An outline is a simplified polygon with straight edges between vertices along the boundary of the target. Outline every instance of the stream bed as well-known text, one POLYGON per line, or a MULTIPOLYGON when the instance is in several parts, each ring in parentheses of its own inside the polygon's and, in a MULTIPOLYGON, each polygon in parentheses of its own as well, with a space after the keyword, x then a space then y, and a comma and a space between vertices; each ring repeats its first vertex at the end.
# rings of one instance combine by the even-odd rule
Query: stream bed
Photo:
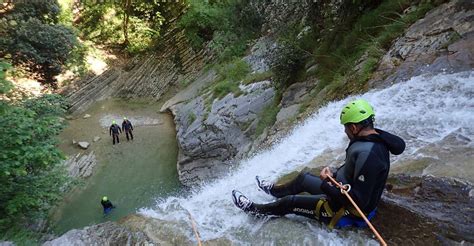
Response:
POLYGON ((74 228, 78 228, 111 220, 116 220, 133 213, 139 208, 152 205, 159 198, 172 194, 176 195, 180 190, 176 166, 177 150, 176 135, 171 115, 159 113, 159 104, 143 101, 133 102, 115 99, 111 99, 97 103, 85 112, 78 115, 73 115, 67 127, 60 136, 60 147, 66 155, 74 155, 78 153, 86 154, 93 151, 98 161, 91 177, 79 183, 74 190, 69 193, 61 204, 52 215, 52 228, 55 233, 60 234, 74 228), (127 117, 132 123, 134 127, 134 141, 127 141, 125 134, 120 134, 120 143, 113 145, 112 139, 109 135, 109 127, 114 119, 121 126, 123 117, 127 117), (107 196, 116 207, 111 214, 103 216, 100 201, 103 196, 107 196), (81 150, 77 144, 73 144, 73 140, 77 142, 86 141, 92 145, 86 150, 81 150))

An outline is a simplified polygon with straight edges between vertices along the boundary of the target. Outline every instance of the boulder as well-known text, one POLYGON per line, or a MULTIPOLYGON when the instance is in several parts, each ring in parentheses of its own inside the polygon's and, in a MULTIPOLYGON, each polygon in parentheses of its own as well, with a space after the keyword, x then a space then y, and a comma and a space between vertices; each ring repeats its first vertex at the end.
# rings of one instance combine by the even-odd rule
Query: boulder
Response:
POLYGON ((79 153, 76 155, 67 159, 62 163, 65 165, 68 172, 69 176, 76 178, 86 178, 90 176, 91 176, 94 167, 96 166, 97 162, 94 152, 93 151, 88 154, 82 155, 84 154, 79 153))
POLYGON ((93 140, 93 142, 96 142, 100 140, 101 138, 99 136, 95 136, 93 140))
POLYGON ((205 101, 211 99, 200 96, 188 102, 171 106, 169 110, 173 113, 177 131, 177 137, 179 149, 178 160, 178 172, 180 181, 185 185, 190 186, 197 183, 218 177, 230 167, 234 159, 243 156, 248 150, 252 141, 252 133, 255 129, 258 116, 266 106, 272 103, 275 93, 270 81, 264 81, 240 87, 244 94, 237 97, 230 93, 221 99, 216 99, 207 107, 205 101))
POLYGON ((89 114, 85 114, 83 117, 83 119, 86 119, 91 117, 91 115, 89 114))
POLYGON ((152 245, 153 241, 146 236, 142 231, 133 231, 114 222, 107 222, 105 223, 83 228, 79 230, 75 229, 69 231, 60 237, 50 241, 45 242, 42 246, 82 245, 152 245))
POLYGON ((83 149, 87 149, 90 145, 90 143, 84 141, 80 141, 79 143, 78 141, 78 146, 83 149))

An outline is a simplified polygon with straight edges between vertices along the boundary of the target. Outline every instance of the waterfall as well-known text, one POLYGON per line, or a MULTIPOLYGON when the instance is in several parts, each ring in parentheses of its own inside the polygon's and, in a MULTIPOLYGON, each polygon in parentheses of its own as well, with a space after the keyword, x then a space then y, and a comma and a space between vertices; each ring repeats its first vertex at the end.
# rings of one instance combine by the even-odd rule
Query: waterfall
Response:
MULTIPOLYGON (((407 141, 407 149, 400 157, 392 158, 392 166, 397 164, 397 158, 413 155, 418 149, 443 138, 454 131, 461 131, 467 138, 474 139, 474 71, 454 74, 441 74, 434 76, 419 76, 382 90, 373 90, 361 95, 353 96, 340 101, 332 102, 321 108, 271 148, 241 162, 235 170, 219 180, 205 185, 190 194, 171 197, 158 201, 155 207, 139 209, 139 214, 167 221, 189 221, 187 210, 193 215, 203 240, 209 240, 217 238, 226 238, 240 244, 281 244, 279 240, 285 240, 285 234, 292 235, 285 244, 312 244, 317 243, 331 245, 362 243, 367 241, 376 244, 374 240, 356 231, 337 232, 328 230, 325 226, 313 221, 295 216, 268 221, 254 218, 242 212, 233 205, 231 197, 231 190, 235 189, 239 190, 255 202, 270 202, 273 198, 256 189, 254 177, 258 175, 268 180, 275 180, 286 173, 303 168, 311 160, 327 151, 337 151, 342 154, 348 142, 343 127, 339 122, 339 113, 344 104, 356 98, 364 98, 372 104, 375 111, 376 127, 386 130, 400 136, 407 141)), ((322 167, 329 163, 321 163, 322 167)))

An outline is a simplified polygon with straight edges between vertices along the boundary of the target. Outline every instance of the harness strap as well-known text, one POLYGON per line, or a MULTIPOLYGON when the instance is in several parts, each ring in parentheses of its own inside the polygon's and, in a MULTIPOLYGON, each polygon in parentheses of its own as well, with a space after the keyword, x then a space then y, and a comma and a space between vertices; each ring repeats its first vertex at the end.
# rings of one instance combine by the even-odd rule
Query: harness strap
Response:
POLYGON ((343 206, 343 208, 339 209, 336 213, 332 218, 330 222, 328 227, 331 229, 334 229, 339 220, 345 215, 346 210, 343 206))
POLYGON ((328 200, 324 199, 326 198, 322 198, 317 202, 316 207, 316 211, 315 216, 317 220, 320 220, 321 209, 324 208, 324 210, 327 214, 327 217, 332 217, 330 221, 329 226, 330 229, 334 229, 337 224, 342 217, 350 214, 350 215, 354 216, 358 218, 362 218, 361 216, 354 207, 350 206, 348 208, 344 207, 340 208, 335 214, 334 212, 330 206, 328 200))
POLYGON ((315 216, 318 221, 321 218, 319 217, 321 208, 325 202, 326 200, 323 198, 321 198, 317 203, 316 207, 316 211, 315 216))

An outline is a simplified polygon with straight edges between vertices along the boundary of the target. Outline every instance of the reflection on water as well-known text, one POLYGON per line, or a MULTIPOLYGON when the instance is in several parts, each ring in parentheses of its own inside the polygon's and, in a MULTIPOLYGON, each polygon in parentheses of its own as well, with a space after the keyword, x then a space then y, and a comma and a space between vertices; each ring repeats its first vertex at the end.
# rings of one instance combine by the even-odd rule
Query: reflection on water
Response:
POLYGON ((97 157, 98 163, 94 170, 94 174, 86 182, 82 182, 76 190, 67 195, 64 202, 53 212, 53 230, 59 234, 73 228, 80 228, 84 226, 111 220, 116 220, 122 217, 135 212, 137 208, 153 204, 155 198, 177 193, 179 186, 176 168, 177 146, 174 127, 171 116, 158 113, 159 105, 115 100, 110 100, 98 103, 89 110, 75 119, 69 121, 69 126, 60 136, 61 140, 60 147, 65 153, 70 155, 80 152, 87 153, 93 150, 97 157), (103 122, 114 120, 120 125, 123 116, 128 117, 135 126, 134 134, 135 140, 127 142, 124 134, 120 135, 120 144, 112 145, 112 140, 108 132, 108 128, 103 127, 103 122), (103 217, 100 200, 105 194, 118 207, 107 217, 103 217), (91 145, 88 150, 80 150, 72 144, 72 140, 79 141, 89 141, 91 145), (84 114, 91 114, 90 118, 83 119, 84 114), (101 137, 99 141, 93 142, 94 137, 101 137))

